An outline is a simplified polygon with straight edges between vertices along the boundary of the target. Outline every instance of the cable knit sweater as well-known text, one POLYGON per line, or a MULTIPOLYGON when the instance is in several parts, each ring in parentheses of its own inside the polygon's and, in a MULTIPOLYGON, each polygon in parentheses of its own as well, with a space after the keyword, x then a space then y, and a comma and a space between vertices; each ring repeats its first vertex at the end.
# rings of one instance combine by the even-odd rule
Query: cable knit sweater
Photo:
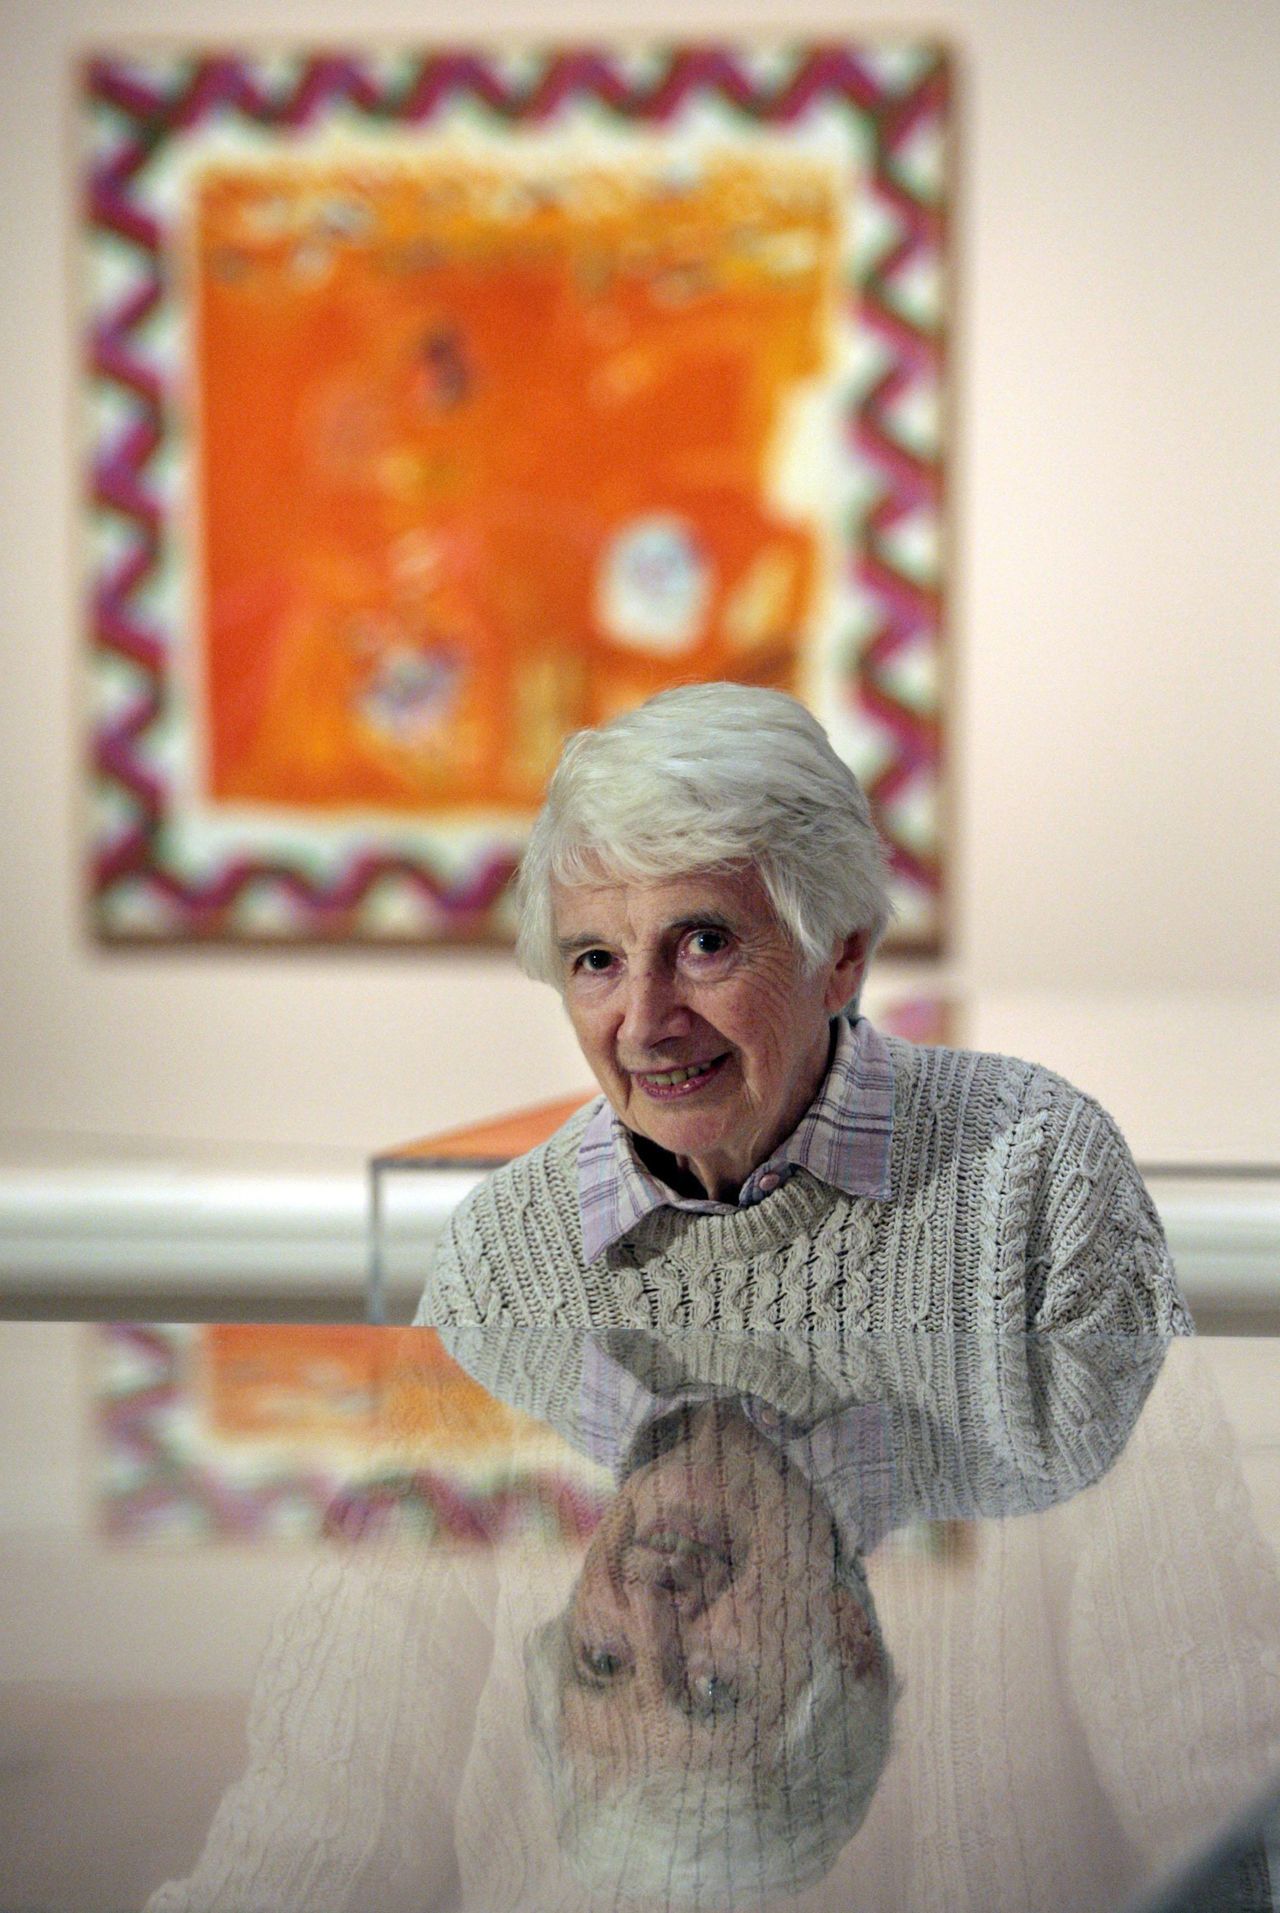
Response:
POLYGON ((848 1196, 800 1170, 763 1202, 722 1215, 661 1208, 593 1262, 585 1262, 578 1203, 577 1150, 596 1104, 578 1113, 544 1144, 500 1169, 468 1196, 450 1221, 416 1318, 419 1324, 514 1322, 606 1327, 883 1331, 1084 1328, 1099 1331, 1189 1332, 1191 1326, 1153 1205, 1115 1123, 1097 1103, 1046 1069, 1002 1056, 915 1045, 888 1037, 895 1074, 890 1199, 848 1196))

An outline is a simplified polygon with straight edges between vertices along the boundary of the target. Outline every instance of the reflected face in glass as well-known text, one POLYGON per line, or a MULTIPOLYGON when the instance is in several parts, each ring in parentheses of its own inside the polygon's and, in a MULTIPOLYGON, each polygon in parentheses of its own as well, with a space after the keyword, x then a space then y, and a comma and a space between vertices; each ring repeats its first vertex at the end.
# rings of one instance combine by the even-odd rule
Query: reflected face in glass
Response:
POLYGON ((829 1060, 829 1020, 855 992, 862 965, 861 940, 853 938, 815 973, 810 973, 776 916, 759 876, 745 872, 697 874, 656 882, 553 885, 553 910, 567 1007, 578 1041, 603 1092, 627 1128, 670 1153, 709 1193, 732 1200, 747 1175, 793 1130, 821 1084, 829 1060))
POLYGON ((566 1751, 607 1785, 674 1762, 732 1763, 749 1750, 752 1760, 773 1764, 784 1739, 788 1720, 821 1663, 835 1657, 855 1676, 876 1674, 880 1659, 870 1621, 853 1594, 835 1580, 835 1536, 831 1518, 806 1481, 736 1409, 707 1404, 695 1410, 672 1445, 629 1477, 593 1537, 566 1620, 560 1726, 566 1751))

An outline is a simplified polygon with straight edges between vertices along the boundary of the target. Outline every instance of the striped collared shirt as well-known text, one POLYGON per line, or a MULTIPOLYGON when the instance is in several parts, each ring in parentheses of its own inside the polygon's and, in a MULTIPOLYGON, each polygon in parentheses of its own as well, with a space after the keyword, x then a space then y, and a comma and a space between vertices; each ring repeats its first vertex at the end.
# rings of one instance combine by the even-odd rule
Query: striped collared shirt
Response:
POLYGON ((837 1018, 834 1053, 822 1088, 791 1135, 744 1181, 736 1203, 679 1196, 641 1163, 633 1139, 606 1101, 602 1103, 585 1128, 578 1152, 579 1198, 585 1261, 592 1262, 654 1211, 665 1206, 700 1213, 728 1213, 763 1200, 799 1168, 846 1194, 886 1199, 891 1195, 890 1157, 893 1107, 893 1066, 887 1043, 864 1017, 851 1021, 837 1018))

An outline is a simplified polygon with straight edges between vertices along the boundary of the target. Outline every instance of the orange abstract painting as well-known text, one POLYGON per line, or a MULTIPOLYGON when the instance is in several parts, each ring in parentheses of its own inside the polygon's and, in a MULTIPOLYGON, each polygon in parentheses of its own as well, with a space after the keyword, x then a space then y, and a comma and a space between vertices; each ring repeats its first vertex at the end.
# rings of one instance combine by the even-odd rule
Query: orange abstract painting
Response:
POLYGON ((434 1330, 382 1330, 366 1326, 215 1324, 204 1328, 198 1384, 210 1437, 229 1443, 330 1446, 353 1450, 392 1449, 401 1460, 416 1452, 452 1462, 548 1445, 547 1431, 494 1399, 447 1355, 434 1330))
POLYGON ((840 196, 833 171, 798 160, 721 157, 700 163, 539 168, 425 161, 396 167, 212 170, 198 186, 195 251, 210 779, 217 797, 309 806, 369 805, 408 810, 537 805, 564 736, 675 682, 726 676, 799 690, 800 645, 823 575, 817 527, 778 509, 772 467, 796 392, 829 369, 840 249, 840 196))

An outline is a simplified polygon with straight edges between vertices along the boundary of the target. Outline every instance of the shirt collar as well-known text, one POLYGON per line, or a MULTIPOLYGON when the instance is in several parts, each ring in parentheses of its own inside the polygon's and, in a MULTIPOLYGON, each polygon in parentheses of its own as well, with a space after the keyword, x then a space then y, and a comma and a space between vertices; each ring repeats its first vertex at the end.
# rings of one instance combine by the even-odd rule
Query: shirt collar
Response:
POLYGON ((884 1200, 892 1195, 890 1160, 893 1120, 893 1065, 887 1043, 865 1017, 849 1021, 838 1017, 832 1061, 820 1090, 791 1135, 747 1178, 735 1203, 678 1196, 640 1161, 633 1139, 607 1102, 602 1101, 585 1128, 578 1151, 579 1200, 585 1262, 592 1262, 655 1210, 666 1206, 698 1213, 727 1213, 765 1199, 798 1168, 848 1195, 884 1200))

